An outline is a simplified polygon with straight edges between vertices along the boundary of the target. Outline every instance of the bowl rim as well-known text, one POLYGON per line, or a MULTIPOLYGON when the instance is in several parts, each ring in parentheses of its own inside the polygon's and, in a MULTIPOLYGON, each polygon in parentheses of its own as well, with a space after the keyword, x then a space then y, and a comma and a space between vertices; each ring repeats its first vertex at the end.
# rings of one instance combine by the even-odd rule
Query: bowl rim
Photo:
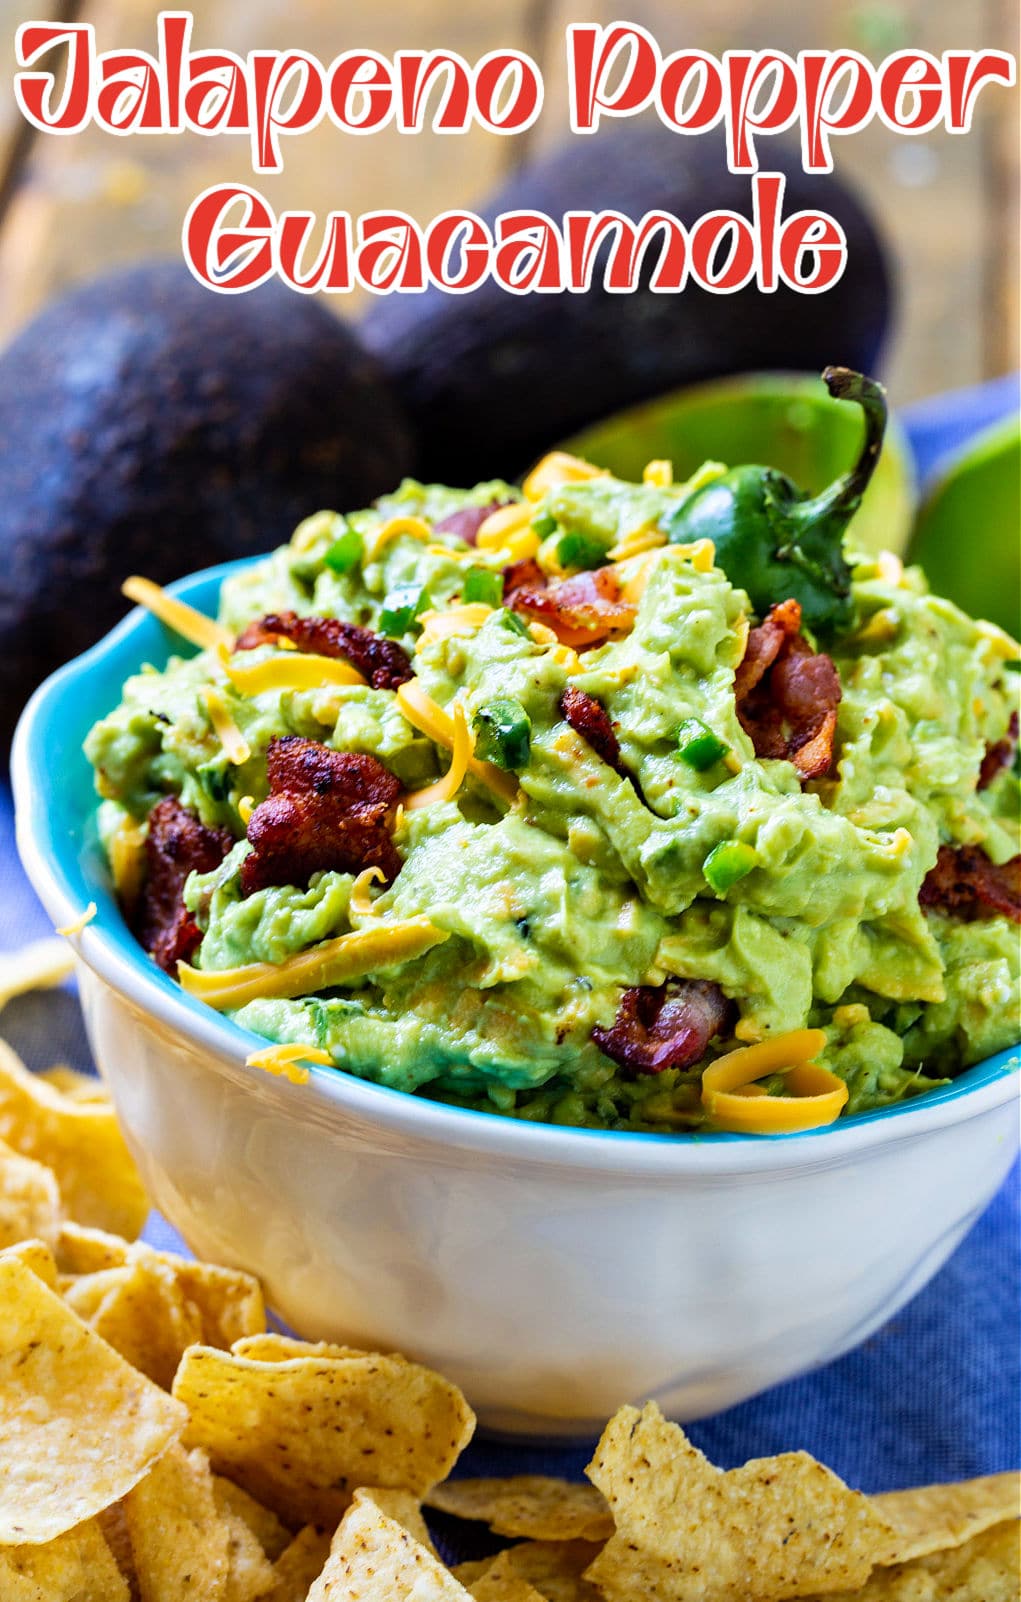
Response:
MULTIPOLYGON (((372 1082, 342 1069, 311 1066, 308 1081, 297 1087, 245 1064, 245 1055, 265 1038, 234 1023, 187 994, 156 967, 128 931, 107 886, 105 904, 115 912, 115 920, 97 919, 72 937, 77 957, 117 994, 202 1051, 221 1072, 245 1076, 262 1096, 313 1098, 318 1114, 349 1122, 352 1117, 429 1144, 543 1165, 629 1174, 771 1172, 822 1165, 894 1140, 922 1138, 929 1132, 985 1114, 1011 1100, 1021 1088, 1021 1045, 1011 1047, 967 1069, 946 1087, 815 1130, 766 1137, 720 1133, 667 1134, 591 1129, 534 1122, 457 1107, 372 1082)), ((85 678, 110 665, 109 657, 149 635, 169 657, 168 632, 144 610, 136 606, 93 646, 58 669, 37 688, 22 713, 13 740, 11 765, 18 847, 25 871, 55 925, 72 925, 83 909, 60 850, 44 838, 48 779, 44 760, 48 734, 85 678)), ((166 586, 169 593, 196 604, 230 576, 264 558, 252 556, 201 570, 166 586)), ((132 653, 135 671, 150 657, 142 650, 132 653)), ((116 669, 112 692, 119 697, 124 677, 116 669)))

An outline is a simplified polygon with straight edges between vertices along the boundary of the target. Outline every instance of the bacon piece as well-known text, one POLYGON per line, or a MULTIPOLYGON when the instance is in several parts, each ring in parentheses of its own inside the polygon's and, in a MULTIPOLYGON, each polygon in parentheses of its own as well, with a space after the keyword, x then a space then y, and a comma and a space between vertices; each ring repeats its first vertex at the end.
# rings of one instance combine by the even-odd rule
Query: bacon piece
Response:
POLYGON ((735 695, 739 703, 748 697, 776 661, 785 643, 799 635, 801 626, 801 604, 791 598, 772 607, 762 623, 749 631, 744 656, 735 674, 735 695))
POLYGON ((919 901, 922 906, 937 909, 963 921, 968 921, 999 915, 1021 923, 1021 854, 1000 865, 995 865, 980 847, 942 845, 939 849, 936 863, 924 880, 919 893, 919 901))
POLYGON ((684 1069, 701 1060, 712 1038, 729 1030, 735 1009, 716 983, 702 980, 678 980, 659 987, 638 987, 627 989, 621 998, 616 1019, 611 1029, 593 1028, 592 1039, 602 1052, 633 1073, 655 1074, 669 1068, 684 1069))
POLYGON ((619 743, 608 714, 599 700, 574 686, 568 686, 561 696, 559 706, 562 716, 586 741, 601 759, 623 777, 629 777, 622 765, 619 743))
POLYGON ((525 558, 509 565, 503 570, 504 584, 504 605, 512 605, 514 596, 519 589, 541 589, 546 585, 547 579, 546 575, 534 558, 525 558))
POLYGON ((540 587, 530 584, 515 589, 510 602, 515 610, 549 626, 562 644, 578 648, 600 644, 613 635, 628 632, 633 625, 637 609, 635 605, 622 599, 618 572, 614 566, 606 566, 580 573, 556 584, 540 587))
POLYGON ((158 802, 150 814, 145 848, 146 878, 136 917, 135 931, 140 942, 166 972, 175 973, 178 960, 189 960, 202 941, 202 932, 181 899, 185 883, 191 871, 206 873, 218 867, 235 842, 226 829, 207 827, 174 796, 158 802))
POLYGON ((1017 750, 1019 737, 1019 716, 1016 710, 1011 714, 1006 737, 988 746, 981 763, 977 787, 981 791, 990 786, 1001 770, 1010 768, 1014 761, 1017 750))
POLYGON ((270 796, 252 811, 246 835, 254 848, 241 865, 241 889, 244 896, 271 885, 306 884, 313 873, 323 870, 358 871, 371 866, 379 867, 390 883, 402 864, 389 832, 401 787, 398 779, 376 758, 367 754, 338 752, 316 742, 293 735, 272 739, 266 752, 270 796))
POLYGON ((495 500, 482 507, 463 507, 449 514, 434 525, 434 532, 438 534, 448 534, 458 537, 470 545, 475 545, 479 530, 489 516, 511 502, 495 500))
POLYGON ((341 620, 319 616, 301 616, 294 612, 269 614, 249 625, 237 639, 234 650, 247 650, 285 637, 300 651, 348 661, 366 678, 373 688, 394 690, 414 677, 412 667, 406 654, 397 643, 371 631, 341 620))
POLYGON ((814 652, 800 632, 801 608, 797 601, 790 599, 772 607, 762 624, 749 631, 745 654, 735 676, 735 696, 739 720, 753 742, 757 757, 791 760, 804 780, 824 776, 832 769, 838 707, 841 697, 840 679, 829 655, 814 652))

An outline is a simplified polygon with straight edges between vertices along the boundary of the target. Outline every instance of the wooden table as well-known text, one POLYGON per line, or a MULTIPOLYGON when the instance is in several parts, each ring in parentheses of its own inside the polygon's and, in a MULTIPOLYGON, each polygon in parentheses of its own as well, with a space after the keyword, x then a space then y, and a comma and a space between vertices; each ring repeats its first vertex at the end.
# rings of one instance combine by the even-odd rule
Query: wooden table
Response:
MULTIPOLYGON (((788 49, 853 46, 877 60, 899 47, 1019 49, 1015 0, 788 0, 772 5, 749 0, 587 0, 290 0, 198 0, 195 47, 304 47, 327 61, 343 49, 366 45, 388 55, 399 48, 448 46, 473 59, 501 44, 528 49, 540 62, 547 86, 546 109, 531 134, 508 140, 489 135, 347 138, 328 125, 287 143, 285 174, 257 180, 272 203, 316 210, 402 208, 424 221, 446 207, 477 203, 507 167, 567 135, 563 29, 569 21, 606 21, 621 16, 649 27, 666 50, 689 44, 719 53, 732 46, 788 49)), ((875 127, 837 144, 837 172, 858 183, 880 218, 901 267, 901 301, 897 336, 885 366, 897 404, 1012 369, 1018 358, 1018 166, 1017 93, 992 87, 980 97, 972 134, 905 139, 875 127)), ((8 337, 53 293, 99 270, 148 254, 176 254, 187 204, 207 185, 228 178, 251 179, 244 140, 179 137, 117 139, 91 129, 71 139, 32 134, 13 106, 14 30, 25 19, 70 16, 95 24, 99 48, 153 47, 157 0, 0 0, 0 342, 8 337)))

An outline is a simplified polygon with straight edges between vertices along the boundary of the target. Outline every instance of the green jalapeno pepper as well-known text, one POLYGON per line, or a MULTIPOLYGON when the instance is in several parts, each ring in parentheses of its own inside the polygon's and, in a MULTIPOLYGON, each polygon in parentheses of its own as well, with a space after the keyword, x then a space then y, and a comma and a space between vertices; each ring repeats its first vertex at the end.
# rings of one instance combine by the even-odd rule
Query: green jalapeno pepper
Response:
POLYGON ((885 391, 879 383, 842 367, 827 367, 822 376, 832 397, 857 401, 865 416, 865 439, 858 459, 852 469, 817 495, 810 498, 785 475, 772 468, 753 465, 735 467, 697 492, 663 524, 671 543, 687 543, 704 538, 714 542, 717 564, 735 584, 746 590, 757 614, 764 615, 773 604, 792 597, 800 603, 804 623, 815 632, 828 634, 847 626, 851 622, 850 571, 843 551, 843 535, 861 500, 879 458, 887 417, 885 391))
POLYGON ((531 723, 527 713, 518 701, 511 698, 498 698, 487 703, 476 711, 473 721, 476 737, 476 755, 507 771, 516 771, 526 766, 529 760, 531 723))

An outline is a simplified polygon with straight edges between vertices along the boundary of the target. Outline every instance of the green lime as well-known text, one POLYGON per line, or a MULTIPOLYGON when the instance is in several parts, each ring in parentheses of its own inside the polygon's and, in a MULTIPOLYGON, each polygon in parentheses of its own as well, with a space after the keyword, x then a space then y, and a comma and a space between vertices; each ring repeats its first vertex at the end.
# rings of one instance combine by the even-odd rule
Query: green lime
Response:
MULTIPOLYGON (((644 465, 652 459, 670 459, 677 480, 688 477, 708 458, 733 466, 751 462, 776 467, 811 495, 818 492, 852 466, 861 444, 863 422, 859 408, 831 398, 817 376, 760 372, 686 388, 622 412, 574 436, 562 447, 626 479, 640 479, 644 465)), ((909 446, 896 420, 891 417, 880 462, 851 526, 851 542, 869 551, 884 549, 902 553, 909 537, 915 501, 914 473, 909 446)))
POLYGON ((944 470, 924 498, 910 545, 910 559, 923 565, 933 590, 950 598, 971 614, 992 620, 1016 637, 1021 631, 1021 425, 1015 417, 984 430, 944 470))

